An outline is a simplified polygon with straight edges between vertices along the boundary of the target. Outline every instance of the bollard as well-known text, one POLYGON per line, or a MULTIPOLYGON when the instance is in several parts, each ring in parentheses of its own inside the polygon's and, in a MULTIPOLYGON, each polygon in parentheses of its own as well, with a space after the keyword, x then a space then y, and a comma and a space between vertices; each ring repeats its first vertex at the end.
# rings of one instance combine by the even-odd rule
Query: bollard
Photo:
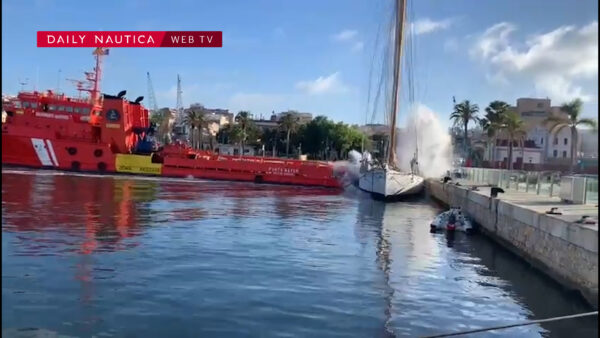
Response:
POLYGON ((529 188, 529 182, 530 172, 528 171, 526 175, 526 187, 525 192, 528 192, 529 188))
POLYGON ((536 195, 539 195, 540 191, 541 183, 541 174, 539 171, 537 175, 536 191, 536 195))

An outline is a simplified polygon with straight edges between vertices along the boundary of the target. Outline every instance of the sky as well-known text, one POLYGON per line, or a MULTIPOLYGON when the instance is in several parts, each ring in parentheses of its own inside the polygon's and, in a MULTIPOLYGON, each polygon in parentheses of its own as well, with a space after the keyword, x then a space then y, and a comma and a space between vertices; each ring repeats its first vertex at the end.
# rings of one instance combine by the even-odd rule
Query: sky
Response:
MULTIPOLYGON (((102 88, 103 92, 115 94, 126 88, 129 99, 148 95, 146 72, 150 72, 159 107, 176 107, 176 75, 181 75, 184 106, 198 102, 210 108, 225 108, 233 111, 248 110, 256 116, 269 117, 271 113, 292 109, 349 123, 382 122, 371 120, 368 105, 369 77, 379 28, 390 16, 390 0, 259 0, 249 1, 153 0, 87 1, 53 0, 2 0, 2 94, 16 94, 26 81, 25 89, 57 89, 75 95, 74 85, 66 79, 81 79, 83 71, 90 70, 94 62, 89 48, 36 48, 36 30, 223 30, 223 48, 113 48, 105 61, 102 88)), ((448 125, 453 96, 458 101, 468 99, 483 109, 493 100, 502 100, 514 105, 518 97, 549 97, 555 106, 578 96, 585 101, 583 116, 598 117, 598 2, 594 0, 501 0, 491 1, 453 0, 414 0, 410 26, 415 37, 414 68, 415 101, 436 113, 442 124, 448 125)))

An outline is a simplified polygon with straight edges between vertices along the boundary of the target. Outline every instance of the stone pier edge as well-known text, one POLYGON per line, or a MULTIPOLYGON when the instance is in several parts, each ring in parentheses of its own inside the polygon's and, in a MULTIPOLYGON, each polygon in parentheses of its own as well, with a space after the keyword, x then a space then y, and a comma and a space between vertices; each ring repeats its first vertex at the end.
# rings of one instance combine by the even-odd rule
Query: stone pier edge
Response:
POLYGON ((460 206, 487 236, 523 259, 532 266, 568 289, 577 290, 593 308, 598 309, 598 230, 574 222, 574 217, 548 215, 544 213, 510 201, 490 197, 489 188, 478 191, 470 190, 468 186, 458 186, 451 183, 445 184, 438 180, 428 179, 426 183, 428 194, 436 200, 448 206, 460 206))

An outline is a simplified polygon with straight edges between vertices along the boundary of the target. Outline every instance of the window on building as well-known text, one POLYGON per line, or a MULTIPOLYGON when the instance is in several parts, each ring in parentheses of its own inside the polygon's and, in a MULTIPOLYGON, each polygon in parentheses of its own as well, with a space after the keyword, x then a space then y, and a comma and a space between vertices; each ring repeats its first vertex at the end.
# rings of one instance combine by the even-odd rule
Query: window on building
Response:
POLYGON ((553 157, 556 158, 558 154, 558 152, 559 151, 555 150, 553 152, 553 157))
POLYGON ((544 142, 544 138, 541 138, 541 143, 543 146, 544 142))
POLYGON ((567 151, 563 151, 562 156, 563 154, 563 158, 566 158, 567 156, 567 151))
POLYGON ((556 136, 554 139, 554 145, 557 145, 558 143, 558 139, 556 136))
POLYGON ((539 102, 538 104, 537 102, 537 108, 543 108, 543 103, 539 102))
POLYGON ((566 138, 564 138, 564 145, 567 145, 568 143, 568 139, 566 138))

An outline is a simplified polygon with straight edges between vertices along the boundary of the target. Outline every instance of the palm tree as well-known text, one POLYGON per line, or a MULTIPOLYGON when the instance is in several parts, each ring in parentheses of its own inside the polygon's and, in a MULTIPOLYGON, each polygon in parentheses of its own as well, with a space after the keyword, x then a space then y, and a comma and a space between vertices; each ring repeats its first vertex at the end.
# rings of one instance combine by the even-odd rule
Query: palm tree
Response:
POLYGON ((296 115, 292 113, 288 113, 282 117, 279 123, 280 128, 285 132, 286 132, 286 157, 289 157, 289 153, 290 137, 291 133, 296 131, 298 127, 298 123, 299 119, 296 115))
POLYGON ((190 126, 191 132, 192 147, 195 149, 202 148, 203 144, 202 143, 202 129, 205 123, 204 117, 204 113, 202 111, 193 109, 187 112, 185 119, 185 123, 190 126), (196 137, 196 133, 199 133, 198 137, 196 137))
POLYGON ((157 112, 155 112, 151 118, 151 122, 157 124, 159 139, 165 144, 169 144, 171 141, 171 134, 175 118, 174 115, 169 108, 162 108, 157 112))
POLYGON ((496 100, 490 103, 488 107, 485 108, 486 113, 484 117, 479 120, 480 125, 485 133, 486 133, 490 143, 490 150, 491 152, 490 157, 495 164, 495 145, 497 134, 500 129, 500 125, 503 117, 509 111, 510 107, 506 102, 496 100))
POLYGON ((560 108, 562 112, 566 113, 566 116, 562 116, 556 115, 548 117, 544 122, 550 126, 550 135, 554 135, 561 130, 566 127, 570 128, 571 132, 571 152, 570 156, 571 164, 571 171, 574 173, 577 159, 576 155, 577 151, 578 135, 577 126, 587 126, 597 130, 597 124, 596 120, 588 118, 580 118, 583 103, 581 99, 577 98, 569 102, 563 104, 560 108))
POLYGON ((235 121, 240 125, 242 134, 241 137, 241 153, 243 156, 244 152, 244 148, 245 142, 247 138, 247 129, 250 123, 251 119, 250 112, 246 111, 241 111, 235 116, 235 121))
POLYGON ((477 104, 471 104, 469 100, 464 100, 463 102, 459 103, 454 106, 454 110, 450 117, 451 120, 453 120, 455 126, 463 126, 464 138, 464 151, 466 157, 468 153, 468 125, 470 121, 477 121, 477 115, 479 108, 477 104))
POLYGON ((513 144, 516 138, 521 141, 525 134, 524 122, 516 112, 512 111, 507 111, 503 116, 499 124, 499 128, 507 133, 509 140, 508 169, 511 170, 513 169, 513 144))

